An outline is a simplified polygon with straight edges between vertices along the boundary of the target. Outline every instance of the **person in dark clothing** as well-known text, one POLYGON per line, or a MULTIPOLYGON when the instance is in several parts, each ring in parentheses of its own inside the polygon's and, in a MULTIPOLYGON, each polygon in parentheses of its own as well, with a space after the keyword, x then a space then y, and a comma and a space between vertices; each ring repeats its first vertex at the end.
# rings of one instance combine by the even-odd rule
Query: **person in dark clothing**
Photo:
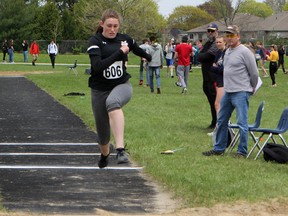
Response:
POLYGON ((91 67, 91 75, 89 79, 89 86, 91 90, 92 108, 95 119, 98 138, 101 154, 98 164, 99 168, 105 168, 108 164, 108 159, 110 152, 110 133, 112 132, 114 137, 115 145, 117 152, 116 158, 118 163, 129 163, 128 155, 125 150, 124 141, 124 114, 122 109, 130 100, 132 96, 132 86, 129 80, 132 76, 126 71, 127 54, 131 51, 136 55, 146 59, 147 61, 151 61, 151 56, 138 46, 136 42, 129 35, 118 33, 119 30, 121 17, 117 12, 111 9, 108 9, 103 12, 102 17, 95 35, 89 41, 87 52, 89 54, 91 67))
POLYGON ((8 52, 8 44, 7 39, 4 39, 3 43, 2 41, 2 45, 3 59, 4 64, 6 61, 6 55, 8 52))
POLYGON ((29 46, 26 40, 23 40, 22 44, 22 48, 24 60, 24 62, 28 62, 28 50, 29 46))
POLYGON ((282 70, 284 74, 287 74, 286 70, 285 72, 284 59, 285 49, 284 45, 280 45, 278 49, 279 60, 278 61, 278 68, 279 70, 280 66, 282 66, 282 70))
POLYGON ((205 43, 198 56, 198 59, 201 64, 202 73, 203 79, 203 90, 208 100, 210 107, 212 119, 211 124, 207 127, 210 129, 214 129, 216 125, 217 119, 217 115, 215 107, 216 93, 216 75, 211 70, 215 57, 218 54, 219 50, 216 46, 215 39, 218 35, 218 26, 214 23, 212 23, 207 26, 208 41, 205 43))

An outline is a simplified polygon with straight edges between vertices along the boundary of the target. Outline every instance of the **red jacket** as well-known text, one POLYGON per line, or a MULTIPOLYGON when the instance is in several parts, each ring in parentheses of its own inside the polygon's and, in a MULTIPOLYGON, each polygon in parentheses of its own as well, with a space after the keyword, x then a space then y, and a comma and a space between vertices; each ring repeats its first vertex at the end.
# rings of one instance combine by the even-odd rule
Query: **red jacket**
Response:
POLYGON ((33 54, 31 55, 35 54, 39 54, 40 53, 39 46, 36 42, 33 42, 30 47, 30 54, 33 54))

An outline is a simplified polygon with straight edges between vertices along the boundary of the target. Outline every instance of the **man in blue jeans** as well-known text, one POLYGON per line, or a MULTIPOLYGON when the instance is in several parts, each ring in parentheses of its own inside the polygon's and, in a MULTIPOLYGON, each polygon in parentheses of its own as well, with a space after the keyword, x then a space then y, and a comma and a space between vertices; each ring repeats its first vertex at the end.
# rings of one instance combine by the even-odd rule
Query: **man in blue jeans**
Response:
POLYGON ((205 156, 223 155, 227 146, 228 138, 228 123, 232 113, 236 108, 236 119, 240 132, 240 142, 238 146, 237 155, 239 157, 246 157, 247 153, 248 139, 248 120, 249 98, 255 91, 259 76, 254 54, 245 46, 240 43, 240 31, 237 25, 227 26, 225 31, 227 44, 229 48, 226 51, 224 58, 224 87, 225 93, 221 101, 217 122, 216 142, 214 145, 214 149, 201 153, 205 156))

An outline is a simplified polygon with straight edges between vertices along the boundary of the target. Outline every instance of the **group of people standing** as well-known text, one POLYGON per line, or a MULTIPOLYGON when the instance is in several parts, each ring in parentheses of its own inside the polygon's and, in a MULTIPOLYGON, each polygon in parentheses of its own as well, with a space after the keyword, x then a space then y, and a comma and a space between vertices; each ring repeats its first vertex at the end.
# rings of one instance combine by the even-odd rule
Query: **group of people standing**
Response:
POLYGON ((232 113, 236 108, 237 116, 236 122, 238 126, 239 124, 240 140, 235 157, 246 157, 248 144, 248 113, 250 96, 255 93, 259 77, 258 69, 254 53, 245 45, 240 42, 240 30, 238 26, 234 25, 228 26, 225 31, 225 35, 221 36, 218 35, 218 27, 214 22, 208 26, 207 31, 209 38, 199 55, 199 59, 202 65, 203 79, 203 89, 208 99, 211 109, 212 121, 209 128, 216 128, 214 132, 216 136, 213 149, 202 153, 205 156, 223 155, 228 143, 228 126, 232 113), (224 88, 220 97, 220 107, 218 105, 217 112, 215 105, 219 100, 216 100, 220 84, 220 88, 224 88), (217 90, 213 85, 217 84, 217 90), (222 44, 226 42, 226 46, 222 44))
POLYGON ((270 49, 269 50, 264 47, 262 42, 257 42, 255 46, 254 43, 250 41, 249 46, 254 53, 255 53, 257 64, 260 63, 260 67, 262 71, 263 75, 263 77, 269 77, 269 76, 264 66, 266 61, 269 61, 269 72, 272 83, 272 87, 277 87, 275 74, 276 74, 279 68, 281 67, 284 74, 288 74, 285 70, 284 61, 285 49, 284 45, 279 45, 279 48, 278 46, 274 44, 270 45, 270 49))
MULTIPOLYGON (((28 43, 27 40, 23 40, 22 45, 21 43, 24 62, 28 62, 28 54, 29 50, 32 57, 32 65, 35 66, 35 62, 36 62, 38 58, 40 53, 40 49, 38 44, 36 40, 35 40, 31 43, 30 48, 28 43)), ((3 63, 6 63, 6 54, 10 55, 9 56, 9 63, 14 63, 14 41, 12 38, 8 43, 7 39, 4 39, 2 43, 3 61, 3 63)), ((47 52, 49 56, 51 61, 52 67, 53 69, 55 66, 55 58, 58 53, 58 48, 54 41, 55 40, 51 40, 50 44, 48 45, 47 52)))
POLYGON ((194 54, 192 45, 188 43, 188 37, 186 36, 182 37, 181 43, 176 44, 173 38, 169 40, 163 50, 162 45, 156 42, 156 39, 153 35, 150 40, 144 39, 142 44, 140 46, 143 50, 152 56, 152 61, 148 62, 141 59, 140 66, 140 72, 139 85, 143 85, 143 74, 144 68, 146 71, 146 86, 150 88, 151 93, 154 93, 154 86, 153 79, 155 74, 156 78, 157 94, 161 94, 160 85, 161 81, 160 78, 160 71, 163 67, 164 61, 165 57, 167 68, 167 77, 174 78, 174 70, 176 70, 176 74, 178 78, 178 82, 176 82, 176 85, 182 87, 182 94, 186 94, 187 91, 188 75, 191 68, 191 58, 194 54))
POLYGON ((14 41, 12 38, 8 43, 7 39, 4 39, 2 43, 3 60, 3 63, 6 63, 6 57, 7 53, 9 57, 9 63, 14 63, 14 41))

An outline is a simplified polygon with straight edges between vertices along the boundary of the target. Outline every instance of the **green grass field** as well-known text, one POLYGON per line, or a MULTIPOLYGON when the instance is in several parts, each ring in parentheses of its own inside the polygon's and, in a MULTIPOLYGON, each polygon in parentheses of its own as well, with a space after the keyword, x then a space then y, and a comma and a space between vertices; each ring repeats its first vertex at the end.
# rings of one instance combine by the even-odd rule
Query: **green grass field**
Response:
MULTIPOLYGON (((237 159, 232 156, 214 157, 204 157, 200 152, 212 149, 211 137, 207 136, 209 130, 205 129, 209 124, 211 119, 207 100, 202 90, 202 77, 200 69, 194 69, 189 78, 187 95, 182 95, 180 88, 175 87, 174 82, 177 80, 166 77, 166 68, 162 69, 161 82, 162 95, 151 94, 149 89, 138 85, 139 73, 138 68, 127 68, 132 76, 131 81, 133 88, 133 98, 124 108, 126 124, 125 133, 125 140, 132 158, 135 162, 144 167, 144 171, 167 190, 173 193, 174 197, 183 201, 183 207, 211 206, 217 203, 232 203, 239 200, 244 200, 250 202, 267 201, 268 199, 288 197, 287 165, 264 162, 262 154, 258 160, 248 159, 237 159), (172 155, 159 154, 162 150, 183 148, 172 155)), ((27 77, 80 117, 94 131, 95 127, 90 102, 90 90, 88 86, 88 75, 83 74, 86 66, 78 66, 79 77, 72 74, 66 74, 67 68, 56 64, 56 69, 51 73, 29 74, 27 77), (64 97, 63 95, 70 92, 84 92, 86 97, 64 97)), ((270 78, 263 78, 263 85, 257 94, 250 98, 249 123, 253 123, 259 103, 264 100, 265 104, 261 125, 263 127, 276 127, 283 109, 287 106, 288 80, 288 75, 284 75, 280 69, 276 76, 277 88, 272 88, 270 78)), ((10 64, 0 64, 0 71, 30 71, 52 71, 50 66, 45 65, 33 67, 29 64, 24 65, 10 64)), ((89 60, 87 55, 79 56, 57 56, 56 63, 73 63, 76 58, 84 64, 88 64, 89 60)), ((137 64, 139 58, 132 55, 129 59, 131 64, 137 64)), ((45 60, 40 55, 39 62, 49 62, 49 58, 45 60)), ((252 147, 252 138, 248 146, 252 147)), ((235 122, 235 114, 231 122, 235 122)), ((283 136, 288 139, 287 133, 283 136)))

